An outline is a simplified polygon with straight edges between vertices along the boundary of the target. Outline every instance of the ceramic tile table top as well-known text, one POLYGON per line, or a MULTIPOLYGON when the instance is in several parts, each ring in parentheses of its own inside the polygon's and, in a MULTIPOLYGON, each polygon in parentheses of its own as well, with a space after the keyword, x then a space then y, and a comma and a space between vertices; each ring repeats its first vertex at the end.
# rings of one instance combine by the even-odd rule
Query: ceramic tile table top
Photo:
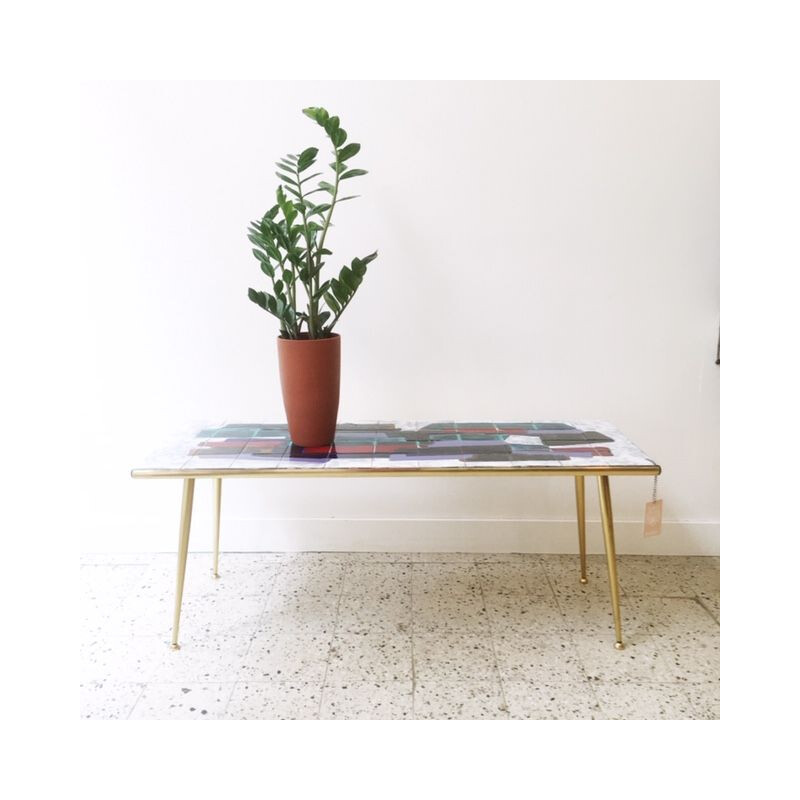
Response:
POLYGON ((134 478, 182 478, 183 494, 178 549, 178 569, 172 646, 178 649, 178 633, 195 479, 208 477, 214 481, 215 540, 214 575, 218 574, 221 479, 238 477, 433 476, 517 474, 522 476, 561 475, 574 478, 575 484, 582 583, 586 583, 584 478, 593 475, 598 481, 618 650, 623 647, 621 630, 609 476, 656 476, 661 467, 607 422, 562 420, 508 422, 375 422, 340 424, 330 447, 302 447, 292 443, 285 423, 232 423, 203 426, 146 459, 131 471, 134 478))

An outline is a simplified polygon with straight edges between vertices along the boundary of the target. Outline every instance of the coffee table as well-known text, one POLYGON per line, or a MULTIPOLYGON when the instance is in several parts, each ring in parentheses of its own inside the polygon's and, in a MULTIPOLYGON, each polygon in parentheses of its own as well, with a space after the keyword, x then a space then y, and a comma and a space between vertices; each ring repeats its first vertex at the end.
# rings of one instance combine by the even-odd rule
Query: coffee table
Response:
POLYGON ((602 421, 556 421, 534 422, 376 422, 339 424, 333 445, 322 447, 302 447, 292 444, 285 424, 238 423, 206 426, 152 455, 130 473, 135 478, 175 478, 183 480, 178 546, 172 648, 179 649, 179 627, 192 513, 195 479, 209 479, 214 481, 214 542, 213 575, 218 578, 222 479, 229 478, 421 477, 492 476, 501 475, 531 477, 556 475, 574 478, 580 560, 580 582, 586 584, 585 477, 597 477, 617 649, 623 649, 610 484, 610 476, 657 476, 662 468, 612 426, 602 421))

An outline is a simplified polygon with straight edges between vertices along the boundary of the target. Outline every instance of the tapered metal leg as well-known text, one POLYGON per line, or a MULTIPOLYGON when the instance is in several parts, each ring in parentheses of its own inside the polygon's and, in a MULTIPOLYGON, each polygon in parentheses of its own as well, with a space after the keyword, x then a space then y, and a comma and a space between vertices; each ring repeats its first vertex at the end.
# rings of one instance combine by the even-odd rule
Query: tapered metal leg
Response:
POLYGON ((219 578, 219 554, 220 532, 221 496, 222 479, 217 477, 214 481, 214 555, 213 574, 214 578, 219 578))
POLYGON ((585 523, 585 483, 584 476, 575 476, 575 487, 579 544, 580 560, 580 584, 588 584, 588 579, 586 573, 586 546, 585 523))
POLYGON ((184 480, 182 499, 178 549, 175 603, 173 624, 172 649, 176 650, 180 648, 178 641, 180 618, 190 531, 195 480, 191 477, 184 480))
POLYGON ((615 647, 619 650, 625 649, 622 637, 618 579, 616 565, 616 558, 610 488, 608 475, 598 476, 598 486, 608 571, 616 638, 615 647))

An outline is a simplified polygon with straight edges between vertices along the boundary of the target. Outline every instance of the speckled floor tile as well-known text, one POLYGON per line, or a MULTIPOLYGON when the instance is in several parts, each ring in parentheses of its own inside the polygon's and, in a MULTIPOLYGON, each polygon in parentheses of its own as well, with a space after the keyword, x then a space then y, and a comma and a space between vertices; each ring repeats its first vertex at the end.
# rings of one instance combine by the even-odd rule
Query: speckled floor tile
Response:
POLYGON ((490 639, 486 636, 457 632, 442 631, 435 633, 419 633, 415 631, 413 637, 414 670, 417 681, 436 682, 469 681, 478 682, 493 681, 497 676, 494 653, 490 639))
POLYGON ((428 594, 420 593, 412 595, 413 631, 426 631, 433 632, 442 630, 460 631, 488 635, 489 631, 488 614, 481 594, 464 593, 450 594, 437 592, 428 594))
POLYGON ((330 563, 314 564, 290 563, 282 566, 273 586, 273 594, 291 595, 301 593, 306 596, 322 596, 330 594, 337 596, 341 593, 346 563, 330 563))
MULTIPOLYGON (((556 596, 569 598, 585 596, 609 599, 610 595, 606 557, 593 555, 587 557, 587 575, 588 583, 580 584, 580 560, 578 554, 566 556, 542 556, 542 563, 556 596)), ((624 596, 624 588, 620 579, 620 590, 624 596)))
POLYGON ((81 598, 87 602, 101 602, 105 605, 124 600, 143 579, 149 568, 145 563, 141 565, 103 565, 81 566, 80 571, 81 598))
POLYGON ((603 712, 608 719, 641 720, 666 720, 695 719, 696 712, 686 687, 677 683, 633 682, 619 683, 595 683, 593 687, 603 712))
POLYGON ((373 595, 363 594, 342 595, 339 602, 336 632, 356 634, 375 633, 410 633, 412 624, 412 606, 410 592, 394 594, 379 594, 373 595))
POLYGON ((720 635, 704 633, 675 636, 658 636, 654 637, 660 650, 670 658, 673 667, 674 679, 689 683, 703 683, 719 681, 720 669, 720 635))
POLYGON ((368 681, 380 683, 399 680, 410 680, 412 675, 412 651, 410 634, 398 633, 363 634, 342 634, 335 635, 332 643, 326 685, 343 684, 355 681, 368 681))
POLYGON ((684 556, 622 556, 619 560, 618 570, 620 583, 625 593, 631 596, 682 596, 691 597, 695 593, 690 586, 690 559, 684 556))
POLYGON ((241 720, 310 720, 317 719, 321 695, 321 684, 314 682, 248 682, 237 683, 234 687, 224 715, 224 719, 241 720))
MULTIPOLYGON (((183 599, 180 624, 180 641, 220 635, 248 635, 253 633, 257 627, 265 607, 265 599, 258 596, 242 596, 217 594, 183 599)), ((172 630, 174 598, 154 596, 134 598, 123 603, 124 622, 120 632, 136 636, 145 635, 158 635, 169 638, 172 630)))
POLYGON ((540 596, 551 597, 553 593, 542 563, 533 559, 524 562, 512 563, 481 563, 477 565, 478 572, 482 589, 485 593, 494 594, 529 594, 540 596))
POLYGON ((534 553, 479 553, 473 554, 475 562, 479 564, 484 563, 518 563, 532 561, 540 561, 543 555, 534 553))
POLYGON ((315 596, 302 593, 292 595, 272 594, 268 600, 262 617, 260 627, 265 630, 282 631, 293 631, 306 633, 316 631, 332 633, 335 627, 339 600, 339 596, 333 593, 328 593, 315 596))
POLYGON ((685 688, 687 692, 691 703, 694 708, 697 719, 712 720, 720 720, 720 684, 718 680, 712 682, 704 683, 686 684, 685 688))
POLYGON ((81 679, 85 682, 108 680, 119 683, 147 683, 151 678, 168 648, 167 642, 163 637, 149 636, 148 637, 102 638, 84 642, 81 646, 81 679))
POLYGON ((503 696, 503 692, 499 680, 495 677, 480 682, 466 681, 418 681, 414 689, 414 719, 435 720, 483 720, 508 719, 509 715, 503 696))
POLYGON ((142 692, 144 685, 137 683, 122 683, 105 680, 88 682, 80 686, 80 713, 81 719, 127 719, 131 711, 142 692))
POLYGON ((206 684, 148 684, 131 712, 130 719, 147 720, 209 720, 220 719, 223 715, 232 691, 234 683, 210 683, 206 684))
POLYGON ((473 553, 454 553, 415 552, 409 554, 411 561, 418 563, 443 563, 441 564, 453 563, 474 564, 479 554, 473 553))
POLYGON ((503 681, 515 681, 522 680, 544 684, 556 682, 579 682, 587 679, 574 642, 569 634, 551 635, 524 635, 512 634, 495 634, 492 639, 499 672, 503 681))
POLYGON ((697 597, 698 602, 705 608, 715 621, 719 624, 721 619, 720 612, 720 591, 715 592, 707 592, 703 594, 699 594, 697 597))
POLYGON ((585 682, 550 682, 509 681, 503 680, 503 686, 510 717, 519 720, 557 720, 604 719, 603 713, 591 686, 585 682))
POLYGON ((651 635, 643 635, 625 638, 625 649, 621 651, 614 649, 614 635, 575 635, 576 647, 580 660, 589 679, 607 682, 641 681, 654 682, 673 682, 677 680, 677 671, 674 658, 667 643, 661 641, 659 637, 651 635))
POLYGON ((351 681, 337 682, 328 680, 323 691, 320 718, 331 720, 403 720, 412 718, 412 694, 410 681, 393 681, 386 683, 370 681, 351 681))
POLYGON ((540 597, 528 595, 493 595, 485 594, 485 603, 489 616, 490 626, 493 634, 503 633, 542 634, 556 633, 566 630, 566 621, 554 597, 540 597))
POLYGON ((240 667, 240 677, 242 681, 254 681, 258 682, 271 681, 310 683, 322 684, 330 654, 330 646, 332 639, 332 633, 315 632, 311 633, 283 632, 270 634, 266 633, 258 634, 254 639, 240 667))
MULTIPOLYGON (((558 602, 566 620, 568 629, 577 633, 597 634, 602 633, 614 634, 614 614, 611 604, 611 598, 597 597, 568 597, 560 596, 558 602)), ((641 634, 656 633, 660 629, 669 630, 672 609, 666 606, 661 597, 621 597, 620 602, 620 611, 622 615, 622 636, 635 636, 641 634)), ((707 618, 709 616, 702 609, 697 609, 697 604, 688 598, 675 601, 695 606, 694 610, 681 605, 696 621, 698 610, 707 618)), ((713 624, 713 620, 706 619, 703 621, 713 624)))
POLYGON ((175 682, 203 683, 216 682, 232 682, 238 679, 247 653, 252 641, 250 636, 228 636, 223 635, 210 638, 185 638, 179 650, 167 650, 162 660, 151 677, 151 681, 156 683, 175 682))
POLYGON ((346 565, 342 590, 343 594, 350 594, 376 596, 381 597, 403 595, 410 596, 411 590, 411 563, 359 563, 346 565))
POLYGON ((427 593, 451 594, 480 593, 480 580, 474 563, 415 563, 412 567, 412 595, 427 593))

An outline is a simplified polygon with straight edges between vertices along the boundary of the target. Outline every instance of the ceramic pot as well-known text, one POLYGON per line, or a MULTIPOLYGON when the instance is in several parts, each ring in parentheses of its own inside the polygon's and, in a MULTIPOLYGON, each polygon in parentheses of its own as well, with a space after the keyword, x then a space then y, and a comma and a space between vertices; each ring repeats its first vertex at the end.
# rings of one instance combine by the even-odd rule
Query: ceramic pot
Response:
POLYGON ((334 439, 338 411, 340 378, 340 336, 333 333, 330 337, 322 339, 290 339, 278 338, 278 355, 282 392, 291 440, 295 444, 308 447, 330 445, 334 439))

